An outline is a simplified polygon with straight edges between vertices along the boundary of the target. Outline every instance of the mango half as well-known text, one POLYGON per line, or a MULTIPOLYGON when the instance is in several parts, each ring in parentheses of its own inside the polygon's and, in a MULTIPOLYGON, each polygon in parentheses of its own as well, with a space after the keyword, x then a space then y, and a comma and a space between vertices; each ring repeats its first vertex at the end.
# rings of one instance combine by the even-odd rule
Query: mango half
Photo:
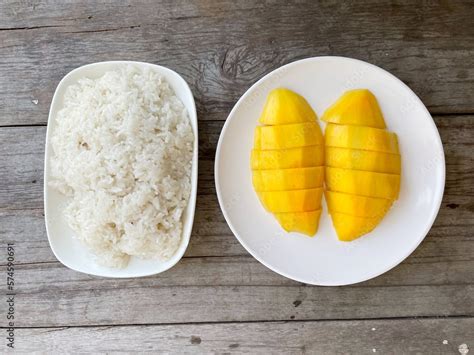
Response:
POLYGON ((283 88, 278 88, 270 92, 259 120, 260 125, 255 128, 254 143, 254 148, 251 152, 250 161, 252 172, 252 183, 260 201, 266 210, 273 214, 283 229, 288 232, 296 232, 312 236, 317 232, 321 211, 321 203, 325 173, 324 166, 324 139, 320 128, 317 122, 317 116, 305 99, 293 91, 283 88))
POLYGON ((326 190, 325 194, 329 212, 339 240, 344 241, 352 241, 372 231, 381 221, 399 195, 401 175, 401 158, 399 152, 398 140, 396 134, 386 130, 386 125, 380 108, 374 95, 368 89, 359 89, 346 92, 329 108, 325 112, 322 119, 328 123, 325 132, 325 182, 326 190))

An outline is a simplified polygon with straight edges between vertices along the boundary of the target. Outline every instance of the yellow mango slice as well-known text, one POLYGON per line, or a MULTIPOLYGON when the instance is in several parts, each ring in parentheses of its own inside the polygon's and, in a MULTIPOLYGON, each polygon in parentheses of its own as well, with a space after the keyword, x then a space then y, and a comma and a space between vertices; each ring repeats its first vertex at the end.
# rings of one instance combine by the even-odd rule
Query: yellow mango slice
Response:
POLYGON ((326 127, 325 136, 325 143, 327 147, 336 147, 356 149, 382 152, 395 154, 399 153, 397 136, 393 133, 385 130, 369 127, 332 124, 328 124, 326 127))
POLYGON ((314 236, 318 229, 321 212, 321 209, 317 209, 319 210, 304 212, 278 213, 275 213, 275 216, 279 223, 285 231, 290 232, 296 232, 304 234, 310 236, 314 236))
POLYGON ((396 200, 398 197, 400 185, 400 175, 346 169, 326 167, 326 185, 328 190, 371 197, 376 197, 396 200))
POLYGON ((325 161, 327 166, 340 168, 360 170, 396 174, 400 174, 401 170, 401 158, 399 154, 393 154, 374 151, 349 149, 345 148, 331 147, 326 147, 325 154, 325 161))
POLYGON ((324 164, 324 146, 321 145, 317 146, 312 146, 275 150, 252 150, 251 155, 251 168, 256 170, 259 169, 276 169, 299 168, 315 166, 320 166, 324 164))
POLYGON ((351 241, 363 235, 368 233, 374 229, 380 222, 383 217, 367 218, 363 217, 359 217, 342 213, 332 212, 331 215, 333 224, 335 228, 339 240, 344 241, 351 241))
POLYGON ((338 192, 332 191, 326 191, 325 194, 329 212, 337 212, 362 217, 383 217, 390 208, 393 201, 389 199, 369 197, 338 192))
POLYGON ((330 107, 325 112, 322 119, 327 122, 325 134, 325 170, 326 200, 339 240, 351 241, 373 230, 383 218, 399 195, 401 172, 401 158, 399 152, 397 134, 387 131, 383 116, 375 96, 368 89, 357 89, 346 92, 330 107))
POLYGON ((299 168, 287 169, 257 170, 253 170, 253 185, 256 191, 273 191, 290 190, 307 189, 319 187, 322 187, 324 178, 324 166, 318 167, 299 168))
POLYGON ((306 100, 298 94, 290 90, 283 88, 279 88, 271 91, 268 96, 261 115, 259 119, 259 123, 266 125, 276 125, 296 123, 307 122, 315 122, 317 118, 316 114, 306 100))
POLYGON ((263 125, 255 127, 254 148, 251 153, 250 162, 252 170, 252 182, 262 204, 268 211, 272 212, 283 228, 288 231, 295 231, 309 235, 314 235, 318 227, 325 172, 324 167, 324 139, 314 111, 304 98, 291 90, 281 88, 270 91, 258 122, 263 125))
POLYGON ((322 188, 315 188, 313 189, 294 190, 282 191, 273 191, 257 192, 264 207, 269 211, 274 213, 285 212, 305 212, 320 209, 323 190, 322 188))
POLYGON ((384 129, 386 127, 383 116, 375 96, 368 89, 354 89, 346 92, 331 106, 325 111, 321 119, 329 123, 334 123, 346 125, 354 125, 365 126, 384 129))
POLYGON ((257 126, 255 132, 254 148, 263 150, 280 149, 284 149, 307 146, 319 145, 323 144, 323 138, 321 130, 319 126, 316 122, 307 122, 303 123, 269 126, 257 126))

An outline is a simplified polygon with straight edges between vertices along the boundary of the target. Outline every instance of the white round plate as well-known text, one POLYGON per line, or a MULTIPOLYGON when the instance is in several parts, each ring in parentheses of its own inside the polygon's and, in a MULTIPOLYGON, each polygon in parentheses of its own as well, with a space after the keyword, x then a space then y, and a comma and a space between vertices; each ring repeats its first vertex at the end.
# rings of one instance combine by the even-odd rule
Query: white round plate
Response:
POLYGON ((198 124, 195 104, 192 92, 184 79, 178 74, 170 69, 161 66, 148 63, 124 61, 109 61, 89 64, 75 69, 68 73, 59 83, 52 100, 48 121, 45 150, 44 185, 44 198, 45 220, 48 238, 52 251, 60 262, 71 269, 81 272, 97 276, 123 278, 128 277, 140 277, 160 273, 174 266, 182 257, 188 245, 193 224, 197 190, 198 166, 198 124), (183 229, 181 242, 175 254, 167 261, 141 259, 133 256, 126 268, 120 269, 108 268, 97 264, 93 255, 75 236, 74 232, 65 221, 63 210, 67 202, 67 197, 61 194, 49 186, 50 176, 50 156, 52 152, 50 138, 56 126, 56 117, 58 112, 63 106, 63 100, 66 89, 71 85, 76 84, 81 78, 98 78, 107 72, 130 64, 136 66, 151 68, 164 77, 173 89, 188 111, 191 125, 195 136, 191 178, 191 192, 189 202, 183 216, 183 229))
MULTIPOLYGON (((354 59, 339 57, 316 57, 294 62, 271 72, 256 83, 241 97, 231 112, 222 130, 217 148, 215 166, 215 181, 219 202, 227 223, 241 244, 259 261, 277 273, 300 282, 317 285, 347 285, 371 279, 393 268, 413 252, 430 230, 441 204, 445 180, 444 152, 438 131, 427 109, 413 91, 397 78, 379 67, 354 59), (253 144, 253 133, 268 92, 277 87, 286 87, 304 96, 320 118, 326 108, 347 90, 357 88, 368 88, 376 95, 389 129, 398 135, 402 163, 402 173, 400 197, 377 228, 361 238, 349 243, 338 241, 324 201, 319 230, 312 239, 297 233, 287 233, 282 230, 272 215, 265 211, 252 187, 250 164, 250 154, 253 144)), ((320 126, 324 129, 324 123, 319 121, 320 126)))

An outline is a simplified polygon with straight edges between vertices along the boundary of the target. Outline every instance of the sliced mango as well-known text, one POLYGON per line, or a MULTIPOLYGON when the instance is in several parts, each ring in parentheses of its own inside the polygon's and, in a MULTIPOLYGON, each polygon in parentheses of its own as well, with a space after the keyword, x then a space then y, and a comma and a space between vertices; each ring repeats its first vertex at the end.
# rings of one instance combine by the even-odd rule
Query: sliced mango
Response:
POLYGON ((380 222, 384 216, 372 218, 359 217, 347 214, 332 212, 331 215, 332 221, 336 231, 339 240, 344 241, 351 241, 363 235, 368 233, 374 229, 380 222))
POLYGON ((277 169, 298 168, 316 166, 320 166, 324 164, 324 147, 320 145, 318 146, 311 146, 277 150, 252 150, 251 155, 251 169, 277 169))
POLYGON ((326 191, 325 194, 329 212, 337 212, 362 217, 383 217, 390 208, 393 201, 385 198, 376 198, 331 191, 326 191))
POLYGON ((382 152, 395 154, 399 154, 397 135, 388 131, 376 128, 361 126, 331 124, 331 123, 326 126, 325 137, 325 143, 327 147, 339 147, 382 152))
POLYGON ((325 111, 321 119, 329 123, 334 123, 346 125, 352 125, 365 126, 384 129, 386 128, 383 116, 375 96, 368 89, 354 89, 346 92, 331 106, 325 111))
POLYGON ((401 170, 401 158, 399 154, 393 154, 374 151, 349 149, 345 148, 331 147, 327 147, 325 151, 325 161, 327 166, 340 168, 360 170, 378 172, 396 174, 400 174, 401 170))
POLYGON ((254 148, 251 153, 251 164, 253 185, 262 204, 269 212, 273 213, 280 224, 287 231, 295 231, 311 236, 315 234, 318 228, 324 177, 324 139, 320 128, 316 121, 318 117, 305 99, 296 93, 284 88, 280 88, 271 91, 259 119, 261 126, 256 126, 254 138, 254 148))
POLYGON ((322 187, 324 178, 324 166, 319 167, 298 168, 288 169, 256 170, 253 171, 253 185, 256 191, 273 191, 290 190, 307 189, 319 187, 322 187))
POLYGON ((275 216, 279 223, 285 231, 290 232, 296 232, 312 236, 317 232, 319 225, 319 221, 321 213, 321 209, 317 209, 319 210, 304 212, 276 213, 275 212, 275 216))
POLYGON ((320 145, 324 142, 321 130, 319 126, 316 122, 307 122, 301 123, 270 126, 257 126, 255 132, 254 148, 263 150, 280 149, 284 149, 307 146, 320 145))
POLYGON ((305 212, 320 209, 323 190, 322 188, 315 188, 313 189, 294 190, 282 191, 267 191, 257 192, 264 207, 269 211, 274 213, 287 212, 305 212))
POLYGON ((315 122, 317 118, 315 113, 305 99, 298 94, 290 90, 283 88, 279 88, 271 91, 268 96, 261 115, 259 119, 259 122, 264 125, 276 125, 296 123, 307 122, 315 122))
POLYGON ((400 185, 400 175, 396 174, 389 174, 372 172, 346 169, 326 167, 326 185, 328 190, 371 197, 376 197, 390 199, 397 199, 398 197, 400 185))
POLYGON ((382 113, 374 95, 368 89, 359 89, 346 92, 322 116, 327 123, 325 134, 325 178, 327 206, 339 239, 346 241, 351 241, 373 230, 381 221, 399 195, 401 172, 401 158, 399 152, 397 134, 387 131, 382 113))

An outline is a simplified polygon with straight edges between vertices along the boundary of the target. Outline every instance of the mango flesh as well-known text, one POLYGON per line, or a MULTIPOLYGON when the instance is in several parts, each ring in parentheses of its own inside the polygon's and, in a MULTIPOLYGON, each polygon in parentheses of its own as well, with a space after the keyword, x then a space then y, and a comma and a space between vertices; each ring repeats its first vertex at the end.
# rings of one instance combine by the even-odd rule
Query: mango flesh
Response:
POLYGON ((385 130, 370 127, 350 125, 340 125, 331 123, 327 125, 325 133, 325 141, 326 147, 337 147, 355 149, 374 151, 396 154, 399 153, 397 136, 394 134, 385 130))
POLYGON ((350 91, 346 93, 324 113, 323 119, 328 122, 325 133, 325 170, 326 200, 338 238, 342 241, 352 241, 372 231, 381 221, 399 196, 401 173, 401 157, 399 153, 398 140, 395 134, 386 130, 384 120, 376 99, 367 89, 350 91))
POLYGON ((383 216, 374 218, 360 217, 352 215, 335 212, 332 212, 331 215, 333 223, 338 235, 339 240, 344 241, 351 241, 356 239, 370 232, 379 224, 383 217, 383 216))
POLYGON ((309 167, 322 166, 324 163, 324 146, 315 146, 300 147, 287 149, 271 150, 259 150, 253 149, 251 153, 251 168, 255 170, 262 169, 283 169, 309 167))
POLYGON ((385 129, 386 127, 383 116, 375 96, 368 89, 354 89, 346 92, 331 106, 325 111, 321 120, 331 123, 346 125, 351 125, 364 126, 385 129))
POLYGON ((334 147, 327 147, 325 150, 325 162, 327 166, 332 167, 349 169, 369 171, 394 174, 400 174, 401 170, 401 158, 399 154, 393 154, 374 151, 350 149, 334 147))
POLYGON ((254 148, 251 153, 252 182, 255 190, 262 204, 267 211, 271 212, 284 230, 288 232, 297 232, 311 236, 317 232, 321 210, 321 200, 323 192, 324 170, 324 139, 320 128, 317 122, 317 116, 303 97, 287 89, 280 88, 270 92, 259 121, 263 125, 255 127, 254 148))
POLYGON ((319 225, 319 221, 322 209, 318 209, 318 210, 306 212, 288 213, 276 213, 274 214, 276 218, 284 230, 288 232, 297 232, 311 236, 317 232, 319 225))
POLYGON ((306 212, 316 210, 321 208, 321 199, 323 192, 323 187, 318 188, 297 190, 277 191, 261 191, 257 192, 264 207, 269 211, 273 213, 284 212, 306 212))
POLYGON ((255 130, 255 135, 254 148, 263 150, 282 149, 318 145, 322 145, 324 141, 320 127, 316 122, 307 122, 303 123, 268 126, 257 126, 255 130))
POLYGON ((328 208, 330 211, 362 217, 382 217, 391 208, 392 200, 381 198, 376 198, 344 193, 332 191, 326 191, 325 195, 328 208))
POLYGON ((270 92, 268 96, 261 115, 258 121, 263 125, 276 125, 296 123, 307 122, 316 122, 317 117, 311 107, 303 97, 293 91, 283 88, 278 88, 270 92))
POLYGON ((376 197, 396 200, 398 196, 400 184, 400 175, 396 174, 389 174, 366 171, 326 167, 326 185, 328 190, 371 197, 376 197))
POLYGON ((253 171, 253 185, 256 191, 275 191, 290 190, 307 189, 319 187, 323 186, 324 176, 324 167, 319 167, 296 168, 288 169, 256 170, 253 171))

